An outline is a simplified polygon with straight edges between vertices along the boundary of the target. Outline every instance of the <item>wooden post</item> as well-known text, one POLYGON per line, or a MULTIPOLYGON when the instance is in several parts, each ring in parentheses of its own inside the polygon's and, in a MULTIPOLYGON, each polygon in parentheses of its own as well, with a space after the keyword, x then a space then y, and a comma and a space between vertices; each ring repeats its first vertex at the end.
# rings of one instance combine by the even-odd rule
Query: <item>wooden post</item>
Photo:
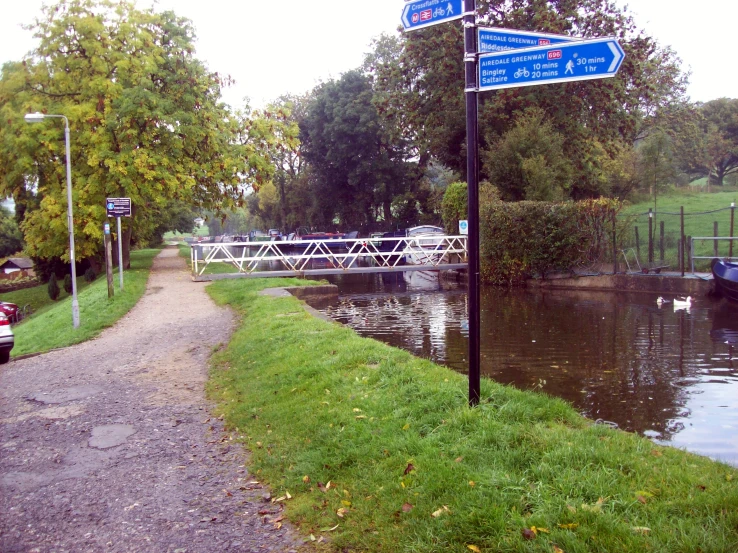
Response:
POLYGON ((687 236, 685 240, 686 259, 686 263, 692 272, 694 272, 694 268, 693 264, 694 264, 692 248, 692 243, 691 236, 687 236))
POLYGON ((636 251, 636 255, 640 263, 640 244, 639 231, 638 226, 634 227, 635 239, 636 251))
POLYGON ((680 259, 681 276, 684 277, 685 267, 685 262, 684 258, 685 248, 684 219, 684 208, 682 205, 680 208, 680 238, 682 246, 681 250, 680 259))
POLYGON ((108 298, 114 298, 113 278, 112 255, 112 242, 110 232, 110 224, 105 222, 104 227, 105 255, 107 284, 108 288, 108 298))
POLYGON ((617 274, 618 272, 617 244, 616 227, 616 218, 613 214, 612 221, 612 236, 613 258, 613 274, 617 274))
POLYGON ((649 217, 648 224, 649 231, 648 232, 648 262, 651 263, 654 261, 654 252, 653 229, 653 212, 651 208, 649 208, 649 214, 648 212, 649 217))
POLYGON ((660 234, 659 249, 660 261, 663 262, 665 255, 665 222, 660 220, 660 234))
MULTIPOLYGON (((732 202, 731 205, 730 231, 730 237, 733 238, 734 236, 734 232, 735 210, 735 202, 732 202)), ((729 240, 729 258, 733 258, 733 240, 729 240)))

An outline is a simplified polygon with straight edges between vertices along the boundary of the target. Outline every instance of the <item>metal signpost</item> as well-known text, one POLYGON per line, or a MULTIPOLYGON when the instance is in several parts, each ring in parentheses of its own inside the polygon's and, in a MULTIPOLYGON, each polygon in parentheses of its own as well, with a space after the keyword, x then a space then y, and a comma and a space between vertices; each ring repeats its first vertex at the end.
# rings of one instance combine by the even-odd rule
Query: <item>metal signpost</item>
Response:
POLYGON ((485 53, 506 51, 539 46, 569 42, 581 40, 576 38, 563 35, 550 34, 492 27, 478 27, 478 53, 485 53))
POLYGON ((469 404, 473 406, 479 404, 481 389, 480 364, 480 301, 478 151, 478 92, 483 91, 543 84, 605 78, 615 76, 624 58, 624 52, 616 40, 610 38, 587 40, 558 35, 489 27, 480 29, 476 23, 476 0, 463 0, 463 13, 460 0, 449 2, 438 0, 411 0, 405 4, 401 19, 405 31, 411 31, 463 17, 467 145, 468 229, 469 321, 469 404))
POLYGON ((462 8, 462 0, 411 0, 405 3, 401 19, 404 30, 409 31, 427 27, 433 25, 459 19, 463 17, 462 8))
POLYGON ((611 38, 604 38, 509 51, 484 54, 479 57, 479 91, 606 78, 615 76, 624 58, 624 52, 616 40, 611 38))
POLYGON ((118 250, 119 272, 119 278, 120 290, 122 291, 124 287, 123 280, 122 240, 121 225, 121 216, 131 217, 131 198, 107 198, 106 201, 107 217, 116 217, 117 223, 118 250))

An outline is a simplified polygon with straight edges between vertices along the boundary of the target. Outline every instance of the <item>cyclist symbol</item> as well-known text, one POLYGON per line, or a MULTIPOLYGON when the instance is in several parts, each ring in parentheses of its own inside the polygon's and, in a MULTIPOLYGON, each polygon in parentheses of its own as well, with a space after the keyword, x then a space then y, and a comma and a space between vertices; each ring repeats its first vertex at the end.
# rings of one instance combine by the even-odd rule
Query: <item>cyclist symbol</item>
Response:
POLYGON ((528 77, 530 76, 530 73, 526 67, 522 67, 524 68, 519 68, 514 74, 514 78, 520 78, 521 76, 528 77))

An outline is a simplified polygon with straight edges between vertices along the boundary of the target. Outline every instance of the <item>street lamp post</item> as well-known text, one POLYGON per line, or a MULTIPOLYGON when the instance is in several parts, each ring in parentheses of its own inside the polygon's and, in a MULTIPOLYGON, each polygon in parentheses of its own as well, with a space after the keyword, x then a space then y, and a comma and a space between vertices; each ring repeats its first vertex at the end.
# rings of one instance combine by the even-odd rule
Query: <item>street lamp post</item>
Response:
POLYGON ((78 328, 80 324, 79 305, 77 295, 76 270, 75 251, 73 221, 72 192, 71 167, 70 142, 70 131, 67 116, 61 115, 41 114, 43 113, 28 113, 24 118, 27 123, 37 123, 42 121, 47 118, 60 118, 64 119, 65 125, 66 168, 68 210, 67 210, 70 251, 71 274, 72 284, 72 315, 74 328, 78 328))

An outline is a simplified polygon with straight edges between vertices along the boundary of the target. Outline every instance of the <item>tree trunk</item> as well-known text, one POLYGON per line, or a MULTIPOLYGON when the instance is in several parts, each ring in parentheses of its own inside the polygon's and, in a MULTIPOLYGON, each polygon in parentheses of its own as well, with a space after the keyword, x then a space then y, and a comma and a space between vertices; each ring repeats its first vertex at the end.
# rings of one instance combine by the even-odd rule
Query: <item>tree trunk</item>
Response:
POLYGON ((135 217, 136 207, 132 202, 131 209, 131 216, 128 220, 125 226, 121 220, 122 229, 121 230, 122 234, 123 258, 123 269, 130 269, 130 246, 132 234, 133 222, 133 217, 135 217))

